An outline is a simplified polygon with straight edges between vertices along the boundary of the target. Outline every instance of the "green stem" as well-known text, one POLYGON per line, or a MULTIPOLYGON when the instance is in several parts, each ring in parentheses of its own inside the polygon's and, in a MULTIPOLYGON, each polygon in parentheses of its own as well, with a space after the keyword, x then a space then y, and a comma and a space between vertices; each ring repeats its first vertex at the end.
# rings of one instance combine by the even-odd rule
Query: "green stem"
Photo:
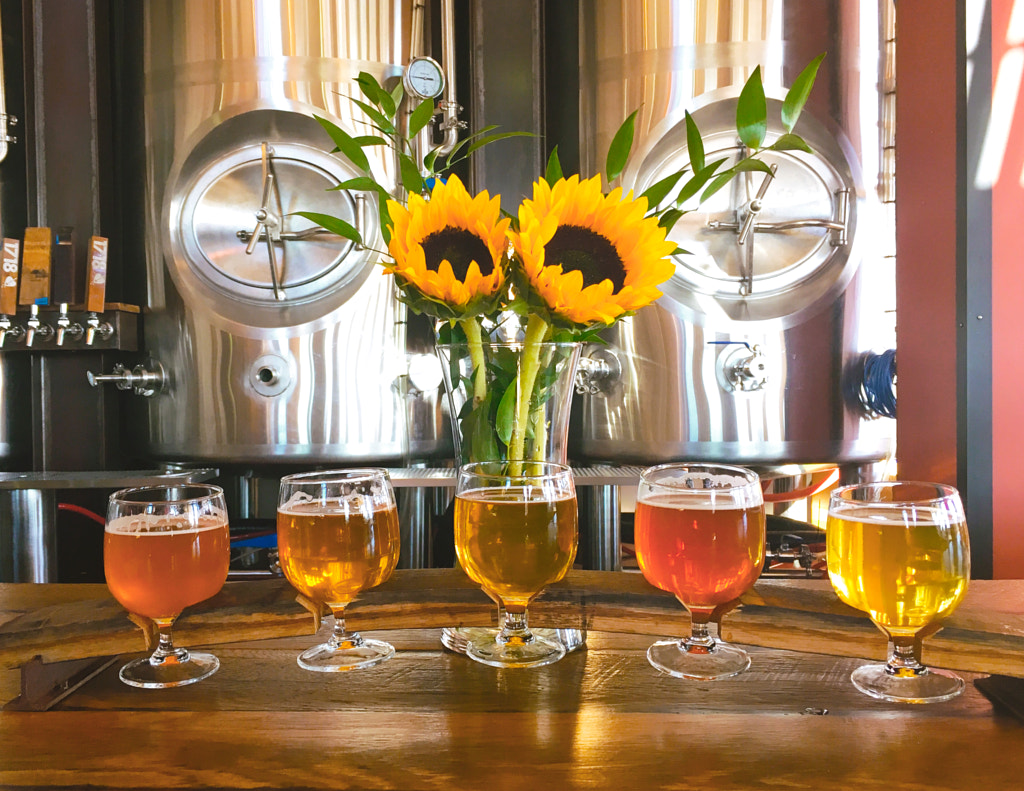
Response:
POLYGON ((521 474, 521 464, 524 459, 526 432, 529 418, 533 391, 539 369, 540 347, 549 329, 547 323, 535 314, 529 317, 518 375, 517 401, 512 433, 509 445, 508 458, 510 465, 512 475, 521 474))
POLYGON ((486 365, 483 348, 481 327, 477 318, 471 318, 459 322, 467 338, 469 351, 474 371, 473 395, 474 405, 478 405, 487 395, 486 365))

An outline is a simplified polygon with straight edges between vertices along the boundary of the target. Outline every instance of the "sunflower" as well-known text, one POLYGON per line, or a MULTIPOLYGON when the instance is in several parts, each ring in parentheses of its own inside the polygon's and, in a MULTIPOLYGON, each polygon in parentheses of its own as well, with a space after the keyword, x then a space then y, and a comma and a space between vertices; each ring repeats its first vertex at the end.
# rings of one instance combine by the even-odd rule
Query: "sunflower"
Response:
POLYGON ((490 197, 486 191, 472 197, 454 174, 445 182, 437 181, 428 201, 416 194, 410 195, 408 209, 393 201, 387 201, 392 222, 391 237, 388 248, 395 262, 384 267, 393 274, 406 302, 417 312, 452 321, 488 314, 496 308, 505 290, 507 265, 507 231, 511 219, 500 220, 500 196, 490 197))
POLYGON ((530 309, 545 308, 554 323, 576 325, 610 325, 622 316, 650 304, 662 294, 657 287, 671 276, 675 265, 665 258, 675 250, 675 243, 666 240, 666 230, 658 225, 657 217, 645 217, 647 206, 646 198, 633 199, 632 192, 623 197, 621 187, 604 196, 599 177, 581 181, 577 175, 550 185, 542 179, 534 184, 533 198, 525 200, 519 208, 519 231, 511 236, 528 289, 530 309), (534 296, 544 304, 537 307, 534 296))

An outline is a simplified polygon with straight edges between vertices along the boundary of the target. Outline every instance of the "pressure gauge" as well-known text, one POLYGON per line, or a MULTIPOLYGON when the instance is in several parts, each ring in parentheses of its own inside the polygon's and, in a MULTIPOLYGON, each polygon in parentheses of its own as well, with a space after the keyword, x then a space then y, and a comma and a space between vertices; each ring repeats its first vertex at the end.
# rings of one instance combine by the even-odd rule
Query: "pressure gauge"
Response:
POLYGON ((445 87, 445 80, 444 73, 439 63, 430 57, 422 56, 411 60, 407 67, 403 80, 406 91, 422 99, 435 99, 441 95, 445 87))

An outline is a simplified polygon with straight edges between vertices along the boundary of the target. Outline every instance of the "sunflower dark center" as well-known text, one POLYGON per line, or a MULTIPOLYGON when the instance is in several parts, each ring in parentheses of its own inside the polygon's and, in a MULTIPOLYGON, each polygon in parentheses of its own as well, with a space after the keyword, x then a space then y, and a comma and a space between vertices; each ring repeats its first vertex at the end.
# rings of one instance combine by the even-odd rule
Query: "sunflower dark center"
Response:
POLYGON ((587 228, 576 226, 560 226, 545 247, 545 265, 561 264, 563 272, 577 270, 581 272, 585 287, 599 283, 606 279, 612 281, 616 293, 622 288, 626 274, 622 260, 614 246, 607 238, 587 228))
POLYGON ((476 260, 482 274, 486 276, 493 271, 493 263, 490 251, 486 245, 479 237, 464 229, 447 227, 442 230, 428 235, 422 244, 427 268, 437 272, 442 260, 448 260, 457 279, 461 281, 465 280, 471 262, 476 260))

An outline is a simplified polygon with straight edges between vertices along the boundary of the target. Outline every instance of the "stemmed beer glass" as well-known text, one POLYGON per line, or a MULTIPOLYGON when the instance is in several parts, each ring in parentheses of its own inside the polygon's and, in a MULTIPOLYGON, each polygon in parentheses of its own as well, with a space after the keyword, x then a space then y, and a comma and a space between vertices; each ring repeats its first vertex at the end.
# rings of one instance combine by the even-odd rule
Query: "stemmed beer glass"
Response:
POLYGON ((481 462, 462 465, 457 478, 454 513, 456 553, 463 570, 503 607, 503 625, 493 640, 487 642, 469 641, 465 655, 478 662, 495 667, 534 667, 553 663, 566 655, 565 645, 532 633, 528 626, 527 605, 548 585, 562 579, 572 565, 577 549, 577 501, 571 469, 563 464, 527 461, 511 465, 507 462, 481 462))
POLYGON ((857 689, 873 697, 889 701, 922 703, 944 701, 961 693, 965 682, 950 672, 926 668, 919 660, 920 639, 938 629, 942 621, 953 612, 966 593, 970 571, 969 537, 962 506, 957 489, 943 484, 916 482, 880 482, 845 486, 831 493, 826 531, 827 562, 830 579, 840 599, 865 612, 889 639, 888 662, 861 666, 850 677, 857 689))
POLYGON ((726 465, 677 463, 651 467, 642 473, 637 495, 634 529, 637 558, 643 575, 652 585, 675 594, 691 615, 691 635, 682 639, 657 642, 648 649, 648 660, 654 667, 676 677, 707 680, 729 677, 748 669, 751 660, 746 652, 712 637, 707 624, 754 584, 763 567, 766 541, 763 498, 758 476, 745 468, 726 465))
POLYGON ((366 638, 345 629, 344 610, 360 592, 380 584, 390 577, 399 560, 400 536, 396 499, 389 475, 385 469, 370 468, 316 472, 285 476, 280 483, 277 530, 280 565, 287 579, 298 591, 315 604, 329 606, 334 616, 333 633, 327 641, 300 654, 297 662, 304 669, 321 672, 338 672, 373 666, 394 655, 394 648, 387 642, 366 638))
POLYGON ((173 646, 170 627, 184 608, 208 599, 220 591, 228 575, 230 552, 228 520, 223 491, 217 486, 201 484, 174 484, 119 490, 110 496, 104 538, 104 568, 107 585, 118 602, 130 612, 154 620, 159 632, 159 644, 151 656, 130 662, 120 669, 119 678, 128 685, 146 688, 163 688, 192 684, 215 673, 220 663, 215 655, 173 646))

